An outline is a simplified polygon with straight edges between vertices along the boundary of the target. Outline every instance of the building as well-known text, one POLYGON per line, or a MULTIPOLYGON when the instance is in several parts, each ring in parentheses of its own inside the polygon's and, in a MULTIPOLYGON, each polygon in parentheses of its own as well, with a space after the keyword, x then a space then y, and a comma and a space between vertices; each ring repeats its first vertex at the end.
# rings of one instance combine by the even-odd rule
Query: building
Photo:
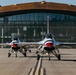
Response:
POLYGON ((50 28, 50 33, 51 31, 54 35, 56 40, 59 41, 67 41, 65 42, 69 41, 76 42, 76 6, 72 5, 64 4, 49 2, 41 1, 43 2, 35 2, 29 3, 17 4, 6 6, 1 6, 0 9, 0 42, 9 42, 11 41, 11 37, 16 36, 14 35, 18 35, 23 41, 37 41, 41 40, 46 33, 47 27, 48 22, 49 22, 50 28), (49 15, 49 19, 48 17, 49 15))

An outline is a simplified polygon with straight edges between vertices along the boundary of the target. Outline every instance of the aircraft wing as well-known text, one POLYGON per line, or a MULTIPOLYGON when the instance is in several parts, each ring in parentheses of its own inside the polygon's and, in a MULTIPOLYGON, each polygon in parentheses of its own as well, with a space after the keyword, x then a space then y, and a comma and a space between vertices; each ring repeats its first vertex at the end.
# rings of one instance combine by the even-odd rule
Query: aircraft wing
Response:
MULTIPOLYGON (((65 45, 70 45, 68 46, 72 45, 76 45, 76 43, 72 42, 54 42, 55 45, 62 45, 60 46, 65 45)), ((25 45, 40 45, 45 43, 41 41, 39 42, 24 42, 25 45)))
POLYGON ((76 42, 56 42, 55 44, 61 47, 74 47, 72 48, 76 47, 76 42))
MULTIPOLYGON (((23 44, 28 45, 32 44, 30 45, 40 45, 44 44, 45 41, 47 41, 46 37, 45 39, 41 40, 43 41, 35 42, 20 42, 23 44)), ((51 40, 53 39, 49 39, 47 40, 51 40)))
POLYGON ((76 43, 72 42, 63 42, 62 45, 76 45, 76 43))

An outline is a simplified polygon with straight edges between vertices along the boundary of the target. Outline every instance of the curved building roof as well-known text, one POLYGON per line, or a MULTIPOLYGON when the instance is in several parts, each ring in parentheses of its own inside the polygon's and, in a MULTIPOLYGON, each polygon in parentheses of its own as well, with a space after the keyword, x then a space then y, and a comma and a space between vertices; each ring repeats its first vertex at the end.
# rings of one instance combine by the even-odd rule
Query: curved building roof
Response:
POLYGON ((76 6, 72 5, 64 4, 49 2, 34 2, 30 3, 17 4, 6 6, 4 6, 0 7, 0 14, 3 13, 12 12, 16 11, 29 10, 34 10, 32 9, 36 10, 34 9, 38 10, 36 9, 47 10, 56 10, 67 11, 74 12, 75 14, 76 10, 76 6))

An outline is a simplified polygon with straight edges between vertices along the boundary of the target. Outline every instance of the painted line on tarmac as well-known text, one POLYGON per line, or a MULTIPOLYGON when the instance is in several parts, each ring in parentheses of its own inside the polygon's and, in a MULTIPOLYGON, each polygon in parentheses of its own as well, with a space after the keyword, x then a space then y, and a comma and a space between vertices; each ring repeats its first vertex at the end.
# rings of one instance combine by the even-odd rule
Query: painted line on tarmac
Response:
POLYGON ((40 73, 38 72, 34 74, 34 72, 35 68, 32 68, 29 74, 30 75, 44 75, 44 70, 45 69, 41 68, 40 73))
POLYGON ((39 75, 40 66, 41 62, 41 57, 40 59, 37 66, 36 70, 35 75, 39 75))
POLYGON ((39 58, 41 59, 37 61, 35 68, 31 68, 31 69, 28 75, 44 75, 44 70, 45 69, 41 68, 42 62, 42 58, 39 58))
POLYGON ((27 75, 33 75, 34 71, 34 68, 31 68, 31 70, 29 74, 27 75))

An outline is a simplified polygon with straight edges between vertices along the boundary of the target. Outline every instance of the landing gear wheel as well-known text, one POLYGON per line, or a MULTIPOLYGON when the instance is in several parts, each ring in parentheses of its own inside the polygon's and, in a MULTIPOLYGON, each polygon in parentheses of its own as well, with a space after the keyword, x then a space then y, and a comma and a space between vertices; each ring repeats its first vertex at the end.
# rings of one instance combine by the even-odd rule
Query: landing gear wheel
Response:
POLYGON ((25 51, 24 56, 26 57, 27 56, 25 51))
POLYGON ((58 60, 61 60, 61 56, 62 55, 58 54, 58 60))
POLYGON ((28 51, 31 53, 31 50, 28 51))
POLYGON ((11 55, 11 53, 8 53, 8 57, 12 56, 11 55))
POLYGON ((16 52, 16 56, 17 58, 17 54, 16 52))
POLYGON ((36 54, 38 54, 38 51, 36 51, 36 54))
POLYGON ((17 55, 16 56, 17 58, 17 55))
POLYGON ((40 59, 40 55, 38 53, 37 58, 38 61, 40 59))
POLYGON ((50 54, 49 56, 49 62, 50 60, 50 54))

